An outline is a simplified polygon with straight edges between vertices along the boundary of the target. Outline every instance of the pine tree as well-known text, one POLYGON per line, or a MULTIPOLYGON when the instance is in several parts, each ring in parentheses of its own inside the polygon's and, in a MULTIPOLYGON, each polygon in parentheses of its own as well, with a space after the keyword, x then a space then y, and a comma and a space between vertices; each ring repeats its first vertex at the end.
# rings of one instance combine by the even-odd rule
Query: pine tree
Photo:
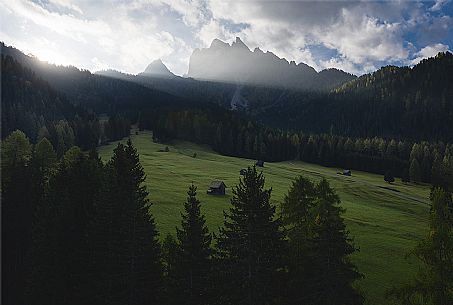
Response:
POLYGON ((421 180, 421 170, 419 162, 415 158, 411 161, 409 169, 409 176, 411 181, 414 182, 420 182, 421 180))
POLYGON ((139 155, 129 139, 126 146, 120 143, 115 149, 112 158, 107 164, 106 181, 107 185, 105 197, 96 210, 96 221, 93 225, 93 244, 95 272, 100 276, 97 281, 97 288, 96 304, 128 304, 132 305, 145 304, 157 304, 162 286, 162 275, 161 250, 154 220, 149 214, 150 203, 147 198, 148 193, 144 184, 145 178, 144 170, 139 161, 139 155))
POLYGON ((206 225, 206 221, 200 210, 200 202, 196 197, 196 187, 192 184, 189 188, 187 200, 184 204, 184 212, 182 216, 181 228, 177 228, 177 239, 176 262, 174 268, 169 276, 173 278, 177 290, 174 294, 179 301, 174 303, 181 304, 207 304, 208 300, 208 293, 210 268, 211 250, 210 246, 212 238, 206 225))
POLYGON ((31 160, 31 176, 32 186, 31 190, 32 206, 31 212, 33 216, 32 221, 32 251, 31 255, 32 267, 30 273, 30 284, 28 288, 28 293, 30 297, 29 304, 50 304, 49 294, 49 289, 45 289, 53 282, 49 272, 44 268, 50 265, 45 263, 52 255, 52 250, 47 246, 53 233, 54 232, 44 231, 43 225, 54 219, 52 215, 46 213, 49 209, 49 202, 48 202, 50 187, 50 183, 57 168, 57 156, 52 145, 46 138, 42 138, 33 150, 31 160), (42 251, 46 248, 48 251, 42 251))
POLYGON ((423 264, 423 268, 419 272, 413 281, 401 287, 395 288, 390 291, 390 294, 401 300, 404 305, 426 304, 439 305, 446 305, 453 304, 453 204, 451 194, 440 188, 435 188, 432 193, 432 200, 430 220, 430 229, 428 237, 418 244, 413 253, 423 264))
POLYGON ((315 185, 309 180, 299 175, 292 183, 287 195, 286 194, 282 206, 282 217, 284 225, 287 227, 289 236, 293 230, 294 231, 304 230, 308 234, 310 216, 310 211, 315 204, 316 196, 316 192, 315 185))
POLYGON ((362 277, 355 266, 350 260, 350 255, 357 250, 354 246, 341 216, 345 210, 338 206, 340 202, 339 198, 326 180, 322 179, 316 188, 318 199, 313 211, 314 220, 313 233, 313 237, 310 243, 308 256, 310 256, 311 269, 307 275, 311 277, 306 286, 308 304, 332 305, 339 304, 363 304, 363 298, 358 291, 353 288, 353 283, 362 277))
POLYGON ((251 305, 274 304, 283 287, 280 280, 283 267, 283 257, 286 247, 280 219, 275 219, 275 206, 270 204, 271 189, 264 190, 265 179, 262 173, 257 173, 256 168, 249 168, 244 178, 240 179, 239 183, 233 190, 232 206, 229 213, 224 213, 224 228, 221 228, 217 239, 218 251, 218 258, 221 270, 221 286, 217 287, 219 291, 219 301, 231 304, 247 304, 251 305))
POLYGON ((32 214, 32 203, 31 192, 32 186, 30 165, 31 151, 31 145, 28 139, 22 131, 16 130, 3 141, 1 152, 2 156, 1 165, 1 171, 2 175, 1 184, 2 249, 2 295, 2 304, 24 304, 28 302, 25 298, 27 290, 28 280, 31 266, 30 261, 32 214))
POLYGON ((312 228, 313 224, 312 209, 316 203, 317 197, 315 185, 309 180, 299 175, 293 182, 282 204, 282 219, 288 234, 289 240, 289 250, 287 255, 289 272, 288 273, 287 297, 286 304, 303 304, 306 293, 305 289, 307 285, 306 282, 311 280, 306 273, 310 266, 311 262, 308 256, 308 245, 312 238, 312 228))
POLYGON ((32 304, 76 304, 87 303, 91 301, 91 288, 89 284, 91 275, 90 268, 91 253, 88 240, 89 230, 93 216, 94 209, 100 198, 103 180, 102 175, 103 167, 99 158, 95 155, 88 156, 81 152, 76 155, 74 150, 70 152, 72 158, 63 158, 71 162, 61 162, 57 172, 50 180, 47 194, 44 202, 37 207, 34 219, 33 234, 33 256, 34 262, 32 296, 32 304))
POLYGON ((42 138, 35 147, 34 152, 32 158, 33 158, 32 162, 36 168, 38 170, 44 175, 46 180, 49 178, 52 172, 55 168, 57 161, 57 156, 55 151, 50 141, 46 138, 42 138))

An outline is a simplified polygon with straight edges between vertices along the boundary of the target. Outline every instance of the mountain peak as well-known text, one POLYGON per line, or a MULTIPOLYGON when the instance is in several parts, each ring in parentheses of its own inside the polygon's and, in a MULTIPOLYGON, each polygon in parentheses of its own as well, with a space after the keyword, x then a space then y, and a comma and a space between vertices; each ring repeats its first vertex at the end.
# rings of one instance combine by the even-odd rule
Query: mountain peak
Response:
POLYGON ((304 63, 296 64, 295 60, 290 62, 284 58, 280 58, 275 54, 269 51, 264 52, 257 47, 252 50, 238 37, 230 45, 218 39, 213 40, 210 47, 194 51, 190 58, 187 76, 197 79, 245 84, 260 85, 275 87, 302 89, 329 89, 354 77, 343 72, 337 73, 324 73, 321 75, 313 68, 304 63))
POLYGON ((222 47, 229 46, 228 44, 224 42, 219 39, 215 38, 212 42, 210 46, 210 48, 218 48, 222 47))
POLYGON ((236 47, 248 49, 246 50, 250 51, 250 50, 244 42, 238 37, 236 37, 236 40, 232 43, 232 47, 236 47))
POLYGON ((258 47, 256 47, 253 52, 256 53, 265 53, 258 47))
POLYGON ((153 61, 146 67, 146 68, 142 74, 153 76, 167 77, 171 77, 175 76, 165 65, 162 61, 161 59, 157 59, 153 61))

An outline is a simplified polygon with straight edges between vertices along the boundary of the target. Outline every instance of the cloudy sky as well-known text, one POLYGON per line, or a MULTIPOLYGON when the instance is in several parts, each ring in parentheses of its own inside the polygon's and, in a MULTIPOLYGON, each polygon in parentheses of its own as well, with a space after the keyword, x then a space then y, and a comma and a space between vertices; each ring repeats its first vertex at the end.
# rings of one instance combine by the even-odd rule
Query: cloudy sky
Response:
POLYGON ((208 47, 215 37, 230 43, 237 35, 252 49, 258 46, 263 50, 269 50, 281 57, 298 62, 304 62, 319 70, 329 67, 336 67, 355 74, 363 74, 388 64, 401 65, 413 65, 425 57, 434 56, 437 52, 453 49, 453 0, 417 1, 350 1, 346 0, 332 1, 295 1, 165 0, 0 0, 0 40, 40 59, 58 64, 72 65, 93 71, 110 68, 130 73, 140 73, 152 60, 160 58, 175 73, 181 75, 187 72, 189 58, 194 48, 208 47))

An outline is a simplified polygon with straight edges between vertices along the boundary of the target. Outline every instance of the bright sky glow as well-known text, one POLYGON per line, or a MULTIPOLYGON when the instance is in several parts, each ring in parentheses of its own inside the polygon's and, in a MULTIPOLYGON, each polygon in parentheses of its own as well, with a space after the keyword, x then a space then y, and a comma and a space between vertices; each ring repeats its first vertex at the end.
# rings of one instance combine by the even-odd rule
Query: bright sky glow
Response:
POLYGON ((200 0, 96 0, 0 0, 0 40, 40 59, 54 63, 75 66, 93 71, 110 68, 130 73, 140 73, 152 60, 160 58, 174 73, 182 75, 187 72, 189 58, 194 48, 207 47, 215 37, 230 43, 237 35, 252 49, 258 46, 288 60, 307 63, 318 70, 330 67, 336 67, 355 74, 362 74, 388 64, 403 65, 415 64, 423 58, 453 48, 453 0, 419 1, 258 1, 200 0))

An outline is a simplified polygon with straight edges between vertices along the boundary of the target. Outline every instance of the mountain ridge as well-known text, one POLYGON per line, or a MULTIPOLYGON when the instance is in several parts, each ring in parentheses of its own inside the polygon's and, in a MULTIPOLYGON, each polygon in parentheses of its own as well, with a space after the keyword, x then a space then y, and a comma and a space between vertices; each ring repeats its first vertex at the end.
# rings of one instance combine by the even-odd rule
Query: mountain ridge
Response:
POLYGON ((258 47, 252 51, 238 36, 236 40, 229 44, 218 39, 214 39, 208 48, 195 49, 190 58, 187 76, 195 79, 228 82, 242 84, 263 85, 267 86, 306 90, 330 90, 336 87, 356 78, 356 76, 338 69, 333 73, 323 72, 329 69, 318 72, 312 67, 302 62, 297 64, 293 61, 289 61, 285 58, 281 58, 269 51, 264 52, 258 47))
POLYGON ((167 67, 162 61, 161 59, 157 59, 153 61, 145 68, 146 69, 142 72, 138 74, 144 75, 171 78, 176 77, 176 75, 170 71, 167 67))

